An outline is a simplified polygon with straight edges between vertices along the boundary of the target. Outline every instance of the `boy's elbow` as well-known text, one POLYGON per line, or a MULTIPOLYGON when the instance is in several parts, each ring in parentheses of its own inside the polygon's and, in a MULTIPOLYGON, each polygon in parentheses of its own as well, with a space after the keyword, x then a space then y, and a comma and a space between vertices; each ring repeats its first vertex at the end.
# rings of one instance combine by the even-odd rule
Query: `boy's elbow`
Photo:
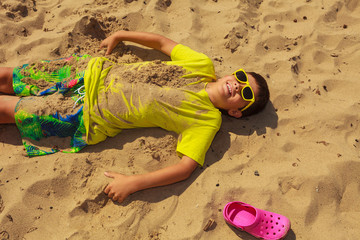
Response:
POLYGON ((183 179, 181 180, 185 180, 189 178, 192 174, 194 170, 195 169, 187 169, 183 172, 182 177, 183 179))
POLYGON ((188 157, 184 156, 185 158, 184 160, 183 158, 180 164, 182 168, 182 172, 181 176, 182 180, 188 179, 192 174, 197 167, 198 165, 198 163, 192 159, 188 157))
POLYGON ((169 56, 171 56, 171 53, 173 49, 178 43, 174 41, 163 36, 161 36, 159 40, 160 45, 158 50, 159 50, 169 56))

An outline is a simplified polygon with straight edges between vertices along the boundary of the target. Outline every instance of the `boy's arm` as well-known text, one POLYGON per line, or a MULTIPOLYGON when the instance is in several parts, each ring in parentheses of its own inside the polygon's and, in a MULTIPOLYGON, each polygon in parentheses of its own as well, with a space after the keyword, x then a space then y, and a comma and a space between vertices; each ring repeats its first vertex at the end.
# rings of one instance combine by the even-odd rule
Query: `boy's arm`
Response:
POLYGON ((117 173, 109 172, 105 172, 105 176, 113 178, 113 181, 109 184, 107 186, 104 191, 111 198, 115 201, 122 202, 129 194, 145 189, 160 186, 167 185, 187 179, 196 168, 199 165, 194 160, 184 155, 179 163, 156 171, 144 174, 138 175, 134 175, 128 176, 117 173))
POLYGON ((169 56, 170 56, 172 50, 178 43, 161 35, 157 34, 144 32, 122 31, 119 31, 114 33, 101 42, 100 48, 107 47, 106 55, 110 54, 115 47, 116 47, 119 42, 124 41, 129 41, 137 43, 160 51, 169 56))

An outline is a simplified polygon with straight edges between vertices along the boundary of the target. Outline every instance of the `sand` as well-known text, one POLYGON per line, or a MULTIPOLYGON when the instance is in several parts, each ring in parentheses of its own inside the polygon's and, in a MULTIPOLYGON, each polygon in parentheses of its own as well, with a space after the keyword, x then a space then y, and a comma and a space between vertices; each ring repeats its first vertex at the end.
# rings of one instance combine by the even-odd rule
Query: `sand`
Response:
MULTIPOLYGON (((122 29, 153 32, 165 35, 208 55, 214 62, 218 77, 241 68, 263 74, 268 81, 271 93, 271 102, 261 114, 240 120, 223 117, 223 125, 207 154, 204 167, 197 169, 188 180, 168 186, 141 191, 130 196, 121 205, 109 200, 101 191, 110 180, 102 175, 107 170, 130 174, 149 172, 175 163, 179 160, 175 153, 176 136, 160 129, 130 130, 95 146, 91 146, 76 154, 57 153, 50 156, 29 158, 25 157, 19 133, 14 125, 0 125, 0 239, 250 239, 255 239, 249 235, 229 227, 222 218, 222 209, 227 202, 237 200, 287 216, 293 225, 286 239, 357 239, 360 232, 358 225, 360 221, 360 121, 360 69, 360 3, 356 0, 332 0, 326 1, 304 0, 294 1, 276 0, 202 0, 196 1, 154 0, 64 0, 56 1, 34 0, 0 0, 0 66, 15 66, 41 59, 55 59, 77 53, 85 53, 102 56, 106 51, 98 48, 100 41, 112 32, 122 29), (215 222, 207 231, 202 230, 210 218, 215 222)), ((112 59, 121 62, 131 62, 143 60, 169 59, 163 54, 126 42, 113 51, 112 59)))

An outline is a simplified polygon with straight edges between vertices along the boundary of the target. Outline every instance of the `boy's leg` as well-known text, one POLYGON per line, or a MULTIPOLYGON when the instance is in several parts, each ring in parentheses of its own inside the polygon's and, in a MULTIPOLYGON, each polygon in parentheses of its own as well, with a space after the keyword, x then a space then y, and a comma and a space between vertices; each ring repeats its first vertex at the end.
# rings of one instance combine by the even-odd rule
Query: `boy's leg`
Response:
POLYGON ((10 94, 14 94, 13 85, 13 69, 15 68, 9 67, 0 67, 0 91, 1 93, 10 94))
POLYGON ((15 108, 20 98, 15 96, 12 96, 0 95, 0 124, 1 124, 15 123, 15 117, 14 119, 15 112, 15 108))

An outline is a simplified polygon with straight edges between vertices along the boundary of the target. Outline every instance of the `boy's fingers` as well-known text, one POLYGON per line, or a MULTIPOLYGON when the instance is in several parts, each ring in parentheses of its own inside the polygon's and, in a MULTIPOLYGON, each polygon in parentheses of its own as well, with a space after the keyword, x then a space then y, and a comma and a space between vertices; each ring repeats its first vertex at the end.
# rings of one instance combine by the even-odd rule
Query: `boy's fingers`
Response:
POLYGON ((113 50, 116 46, 117 45, 108 45, 107 48, 106 55, 107 55, 111 54, 113 50))
POLYGON ((103 42, 100 44, 100 49, 106 47, 107 47, 105 55, 109 55, 112 51, 112 47, 107 44, 103 42))
POLYGON ((100 48, 102 48, 106 46, 106 44, 103 40, 100 44, 100 48))
POLYGON ((112 178, 116 177, 110 172, 104 172, 104 175, 107 177, 112 178))
POLYGON ((111 188, 110 189, 109 185, 107 185, 104 190, 104 193, 107 194, 108 194, 111 188))
POLYGON ((120 197, 116 200, 120 203, 122 203, 124 199, 123 197, 120 197))
POLYGON ((120 196, 116 194, 112 197, 113 202, 114 201, 118 201, 120 198, 120 196))
POLYGON ((108 195, 109 198, 111 198, 116 194, 113 192, 109 192, 108 195))

